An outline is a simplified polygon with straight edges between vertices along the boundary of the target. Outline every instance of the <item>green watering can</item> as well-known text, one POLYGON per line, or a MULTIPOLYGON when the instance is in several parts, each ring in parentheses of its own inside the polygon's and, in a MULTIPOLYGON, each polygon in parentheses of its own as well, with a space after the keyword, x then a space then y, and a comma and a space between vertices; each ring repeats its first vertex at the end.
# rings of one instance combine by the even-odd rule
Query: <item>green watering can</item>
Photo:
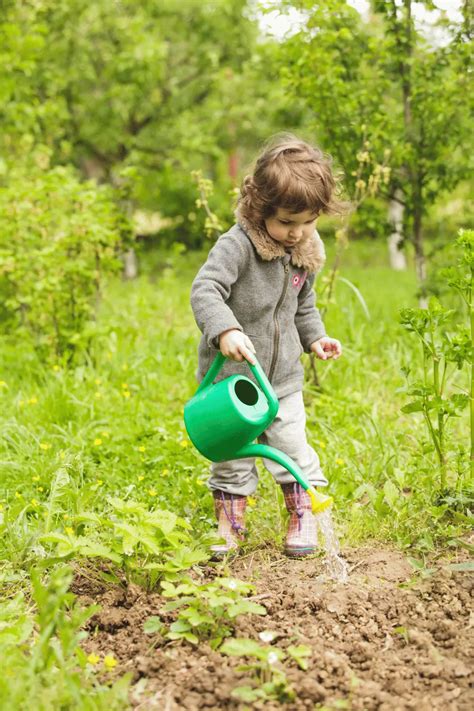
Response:
POLYGON ((184 409, 184 420, 189 437, 198 451, 208 459, 216 462, 251 457, 263 457, 274 461, 286 468, 309 495, 311 499, 313 512, 320 512, 332 505, 332 498, 317 491, 307 481, 303 472, 291 458, 276 448, 253 442, 270 425, 278 412, 279 404, 277 397, 263 370, 257 361, 254 365, 247 362, 261 388, 257 387, 253 381, 242 375, 233 375, 213 384, 214 380, 225 362, 225 356, 219 352, 214 360, 192 399, 187 402, 184 409))

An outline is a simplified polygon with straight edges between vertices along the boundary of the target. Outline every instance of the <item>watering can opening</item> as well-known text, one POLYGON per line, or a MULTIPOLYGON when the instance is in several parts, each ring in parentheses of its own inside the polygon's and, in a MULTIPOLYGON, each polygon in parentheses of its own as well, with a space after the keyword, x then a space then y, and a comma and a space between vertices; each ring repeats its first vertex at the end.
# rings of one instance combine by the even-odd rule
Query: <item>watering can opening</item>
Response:
POLYGON ((246 379, 238 380, 234 383, 234 390, 237 397, 243 404, 250 406, 254 406, 258 402, 259 396, 259 391, 253 383, 246 379))

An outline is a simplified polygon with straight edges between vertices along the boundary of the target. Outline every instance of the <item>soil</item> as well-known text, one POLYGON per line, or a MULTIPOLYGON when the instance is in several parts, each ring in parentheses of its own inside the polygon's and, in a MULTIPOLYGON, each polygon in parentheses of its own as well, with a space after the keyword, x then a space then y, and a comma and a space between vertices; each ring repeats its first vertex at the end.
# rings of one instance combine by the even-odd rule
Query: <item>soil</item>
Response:
POLYGON ((156 615, 169 624, 173 613, 162 613, 164 601, 158 593, 148 593, 136 585, 108 587, 78 573, 72 588, 83 604, 99 603, 102 608, 89 623, 89 636, 83 646, 89 652, 112 653, 118 660, 117 675, 132 671, 131 706, 138 709, 158 709, 166 711, 208 709, 351 709, 355 711, 396 711, 400 710, 433 711, 471 711, 474 707, 472 663, 474 647, 472 600, 473 578, 471 573, 454 571, 438 561, 431 576, 413 578, 413 569, 402 552, 377 547, 343 551, 350 568, 349 582, 345 584, 322 580, 323 563, 321 559, 294 561, 264 550, 233 560, 229 570, 218 565, 206 568, 199 573, 209 579, 216 575, 229 575, 255 584, 254 599, 266 607, 267 616, 245 615, 237 619, 234 635, 258 639, 258 634, 265 629, 277 633, 273 643, 283 649, 292 643, 309 645, 312 651, 307 672, 300 669, 293 663, 284 662, 287 678, 297 697, 292 702, 262 701, 244 704, 231 697, 233 688, 249 683, 249 675, 236 669, 243 660, 222 655, 203 642, 197 646, 143 633, 143 624, 149 616, 156 615))

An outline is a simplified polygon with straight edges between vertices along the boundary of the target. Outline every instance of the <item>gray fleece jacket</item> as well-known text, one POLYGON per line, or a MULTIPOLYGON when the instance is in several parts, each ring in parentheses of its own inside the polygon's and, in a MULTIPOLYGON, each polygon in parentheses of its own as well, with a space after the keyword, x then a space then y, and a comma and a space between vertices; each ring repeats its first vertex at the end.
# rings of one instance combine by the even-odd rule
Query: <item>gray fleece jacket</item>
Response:
MULTIPOLYGON (((272 239, 266 230, 249 224, 237 213, 239 222, 217 240, 192 284, 191 303, 196 321, 203 335, 199 345, 198 381, 203 378, 218 351, 218 336, 224 331, 235 328, 244 332, 251 340, 256 350, 256 356, 273 386, 278 398, 303 389, 303 368, 299 358, 303 352, 310 352, 310 345, 326 334, 319 312, 315 305, 313 286, 316 274, 324 264, 325 258, 324 246, 317 232, 297 245, 288 254, 281 244, 272 239)), ((254 379, 247 364, 227 360, 217 379, 221 379, 235 373, 244 374, 254 379)))

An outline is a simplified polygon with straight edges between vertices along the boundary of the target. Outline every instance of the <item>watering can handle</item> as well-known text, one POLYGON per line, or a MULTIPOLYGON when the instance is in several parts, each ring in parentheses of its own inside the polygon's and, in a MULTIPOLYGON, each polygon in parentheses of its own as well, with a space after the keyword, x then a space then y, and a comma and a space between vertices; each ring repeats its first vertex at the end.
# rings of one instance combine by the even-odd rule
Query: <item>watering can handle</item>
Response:
MULTIPOLYGON (((255 364, 247 363, 253 373, 263 392, 268 402, 269 412, 273 419, 278 411, 279 403, 276 395, 266 375, 258 361, 256 360, 255 364)), ((226 357, 220 352, 218 352, 208 371, 199 386, 197 392, 199 392, 211 384, 214 380, 224 364, 226 357)))

